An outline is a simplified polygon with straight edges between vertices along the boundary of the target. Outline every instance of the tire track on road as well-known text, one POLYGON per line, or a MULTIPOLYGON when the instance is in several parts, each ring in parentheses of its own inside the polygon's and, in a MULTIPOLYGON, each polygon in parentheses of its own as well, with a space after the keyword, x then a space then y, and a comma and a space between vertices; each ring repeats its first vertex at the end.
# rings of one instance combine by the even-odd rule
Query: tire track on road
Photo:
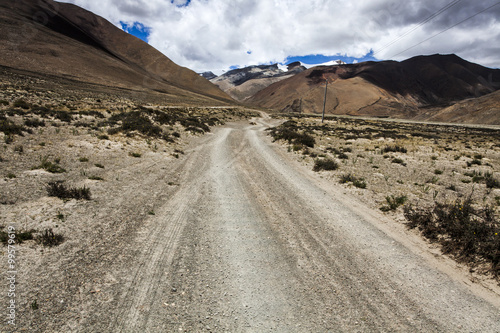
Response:
POLYGON ((160 209, 155 212, 155 216, 150 218, 147 226, 145 226, 132 246, 140 248, 140 253, 137 259, 138 265, 133 269, 132 278, 122 289, 124 293, 119 302, 121 311, 110 324, 109 331, 134 332, 141 330, 146 330, 159 324, 150 322, 150 316, 157 314, 161 305, 160 298, 156 295, 163 292, 162 287, 166 285, 168 271, 172 262, 180 237, 185 226, 190 221, 194 208, 194 203, 198 201, 202 184, 208 177, 206 171, 207 163, 206 154, 211 154, 205 150, 214 144, 211 142, 224 140, 226 133, 222 132, 217 136, 212 137, 203 144, 195 148, 184 165, 179 181, 179 189, 160 209))

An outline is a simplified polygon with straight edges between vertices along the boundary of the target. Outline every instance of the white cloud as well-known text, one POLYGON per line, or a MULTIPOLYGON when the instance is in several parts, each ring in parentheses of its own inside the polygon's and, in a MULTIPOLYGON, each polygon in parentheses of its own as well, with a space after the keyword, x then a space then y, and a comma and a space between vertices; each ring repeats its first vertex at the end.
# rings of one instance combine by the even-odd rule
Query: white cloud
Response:
MULTIPOLYGON (((193 0, 185 7, 187 0, 67 0, 103 16, 118 26, 120 21, 141 23, 152 28, 149 43, 177 63, 197 71, 211 70, 219 73, 233 65, 242 66, 283 61, 286 57, 313 54, 334 55, 338 53, 360 58, 371 50, 378 50, 428 17, 451 2, 451 0, 360 0, 356 1, 342 0, 193 0)), ((500 45, 500 4, 484 13, 420 45, 402 53, 393 59, 400 60, 419 54, 444 53, 456 53, 468 60, 477 62, 487 66, 500 67, 500 62, 496 45, 500 45)), ((483 9, 494 4, 496 0, 461 1, 444 13, 375 55, 378 59, 387 59, 483 9)))

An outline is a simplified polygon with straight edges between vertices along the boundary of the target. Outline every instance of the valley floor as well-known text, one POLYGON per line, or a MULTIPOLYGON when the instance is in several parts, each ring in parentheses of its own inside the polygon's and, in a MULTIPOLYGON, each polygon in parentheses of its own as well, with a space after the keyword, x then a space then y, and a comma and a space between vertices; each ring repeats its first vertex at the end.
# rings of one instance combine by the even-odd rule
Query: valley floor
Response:
MULTIPOLYGON (((47 216, 62 226, 67 240, 57 247, 43 248, 29 241, 19 246, 17 257, 17 325, 14 330, 2 321, 2 331, 69 332, 171 332, 175 331, 254 332, 371 332, 378 331, 431 332, 498 332, 500 325, 500 292, 473 283, 447 258, 433 255, 426 243, 418 236, 380 212, 368 207, 344 192, 343 187, 323 178, 295 160, 282 146, 272 142, 263 129, 281 122, 264 117, 224 125, 203 136, 192 138, 175 152, 149 151, 146 145, 132 147, 143 155, 124 162, 123 151, 132 149, 124 142, 109 143, 97 155, 89 155, 91 147, 84 142, 73 143, 91 163, 100 162, 106 155, 107 167, 98 174, 107 181, 85 183, 92 189, 93 199, 89 201, 63 200, 42 195, 20 204, 0 206, 2 224, 15 223, 20 229, 33 226, 34 221, 43 225, 47 216)), ((27 170, 22 177, 39 177, 40 188, 52 175, 27 170)), ((7 271, 7 255, 4 247, 0 268, 7 271)), ((0 302, 7 305, 7 295, 2 291, 0 302)))

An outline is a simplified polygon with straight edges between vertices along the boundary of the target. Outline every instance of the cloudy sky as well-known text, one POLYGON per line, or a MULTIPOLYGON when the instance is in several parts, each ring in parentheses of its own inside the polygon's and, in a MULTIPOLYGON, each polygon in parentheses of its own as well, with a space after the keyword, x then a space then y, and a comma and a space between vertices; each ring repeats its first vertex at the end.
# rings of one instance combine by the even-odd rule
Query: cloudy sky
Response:
POLYGON ((500 1, 493 0, 290 0, 64 0, 78 5, 104 17, 119 27, 142 38, 178 64, 199 72, 212 71, 219 74, 231 68, 260 64, 287 63, 293 60, 301 60, 306 63, 319 63, 334 59, 345 59, 348 63, 367 59, 388 60, 403 60, 416 55, 440 53, 455 53, 465 59, 490 67, 500 68, 500 1))

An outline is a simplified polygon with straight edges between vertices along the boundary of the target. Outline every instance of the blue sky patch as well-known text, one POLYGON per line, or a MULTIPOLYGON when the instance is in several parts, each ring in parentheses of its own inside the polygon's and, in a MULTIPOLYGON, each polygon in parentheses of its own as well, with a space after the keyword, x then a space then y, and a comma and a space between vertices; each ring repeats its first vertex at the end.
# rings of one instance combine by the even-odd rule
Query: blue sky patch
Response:
POLYGON ((185 0, 185 2, 181 4, 178 4, 179 1, 173 0, 170 1, 171 4, 175 4, 178 7, 185 7, 189 6, 189 5, 191 1, 192 0, 185 0))
POLYGON ((132 25, 128 23, 121 21, 120 22, 123 30, 128 33, 141 39, 146 42, 148 42, 148 38, 150 34, 152 28, 148 27, 147 27, 143 24, 139 22, 134 22, 132 25))
POLYGON ((288 64, 292 62, 299 61, 306 64, 319 64, 328 62, 334 60, 341 60, 349 64, 354 62, 375 61, 379 61, 373 55, 373 50, 362 57, 358 58, 339 54, 331 56, 328 56, 320 54, 314 54, 303 56, 290 56, 286 58, 284 64, 288 64))

